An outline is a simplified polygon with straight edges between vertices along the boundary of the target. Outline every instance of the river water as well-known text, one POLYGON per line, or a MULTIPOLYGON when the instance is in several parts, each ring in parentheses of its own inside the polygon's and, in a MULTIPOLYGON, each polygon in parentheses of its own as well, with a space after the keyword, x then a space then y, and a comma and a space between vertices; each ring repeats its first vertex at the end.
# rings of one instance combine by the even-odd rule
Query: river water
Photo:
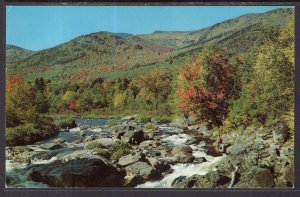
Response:
MULTIPOLYGON (((137 188, 171 188, 173 180, 181 176, 189 177, 195 174, 201 175, 205 175, 207 172, 215 170, 214 165, 220 161, 224 156, 212 156, 207 154, 207 147, 205 141, 196 141, 195 143, 189 144, 193 151, 193 156, 196 158, 204 157, 207 161, 199 164, 195 164, 191 163, 187 164, 179 163, 171 166, 172 169, 172 173, 165 175, 160 181, 148 182, 137 186, 137 188)), ((48 160, 32 160, 31 164, 47 164, 59 159, 57 155, 61 155, 72 152, 76 150, 83 150, 83 143, 72 143, 76 140, 82 139, 79 128, 75 128, 68 132, 60 132, 58 136, 52 139, 32 145, 28 146, 35 151, 46 151, 40 147, 43 143, 51 142, 58 139, 62 139, 65 140, 66 147, 56 150, 55 156, 48 160)), ((27 174, 21 171, 29 164, 16 163, 6 159, 6 176, 10 178, 10 183, 6 185, 9 188, 46 188, 49 186, 43 183, 30 181, 27 174)), ((181 129, 171 127, 166 124, 159 125, 159 133, 161 141, 167 143, 169 147, 173 147, 185 144, 195 138, 192 133, 185 132, 181 129)), ((112 137, 111 133, 99 128, 108 121, 116 121, 120 122, 123 120, 117 119, 77 119, 77 124, 81 127, 85 127, 86 134, 101 137, 112 137)), ((162 157, 158 160, 166 159, 162 157)))

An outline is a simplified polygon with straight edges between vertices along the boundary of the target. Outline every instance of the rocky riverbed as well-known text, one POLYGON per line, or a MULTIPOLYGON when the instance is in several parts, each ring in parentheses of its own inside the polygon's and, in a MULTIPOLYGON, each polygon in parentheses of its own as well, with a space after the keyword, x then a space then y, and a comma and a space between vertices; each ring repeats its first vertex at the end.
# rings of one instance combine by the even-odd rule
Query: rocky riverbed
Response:
POLYGON ((149 188, 245 188, 293 187, 294 152, 292 143, 280 131, 263 129, 243 134, 235 133, 223 135, 223 143, 219 145, 215 144, 216 133, 186 121, 175 121, 169 124, 155 123, 136 123, 132 117, 128 117, 118 120, 90 119, 77 119, 78 127, 61 132, 57 137, 31 145, 6 148, 6 181, 7 187, 22 187, 31 188, 54 187, 126 187, 149 188))

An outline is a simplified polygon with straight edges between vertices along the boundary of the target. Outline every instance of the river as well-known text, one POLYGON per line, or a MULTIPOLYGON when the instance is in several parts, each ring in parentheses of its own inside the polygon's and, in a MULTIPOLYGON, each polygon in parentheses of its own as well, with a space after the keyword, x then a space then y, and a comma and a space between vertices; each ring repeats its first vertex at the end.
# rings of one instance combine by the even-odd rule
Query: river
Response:
MULTIPOLYGON (((159 130, 159 135, 162 141, 168 144, 169 147, 173 147, 189 143, 189 144, 193 151, 192 153, 195 158, 204 157, 207 161, 199 164, 191 163, 186 164, 182 163, 171 165, 172 172, 164 176, 161 180, 144 183, 136 186, 138 188, 171 188, 174 180, 179 177, 189 177, 195 174, 201 175, 205 175, 207 172, 215 170, 214 165, 220 161, 225 155, 222 156, 210 155, 207 146, 207 142, 201 138, 197 137, 194 133, 184 131, 178 128, 172 127, 167 124, 158 124, 159 130)), ((40 147, 45 143, 53 142, 57 140, 63 140, 66 147, 55 150, 49 150, 54 156, 47 160, 35 159, 31 160, 30 164, 48 164, 61 158, 61 156, 74 151, 84 149, 84 143, 74 143, 82 138, 79 128, 70 129, 70 132, 60 132, 58 136, 49 140, 37 143, 33 145, 27 145, 34 151, 41 152, 46 150, 40 147)), ((50 187, 46 184, 32 181, 28 179, 28 173, 22 171, 28 164, 14 162, 10 160, 6 160, 6 176, 9 177, 10 182, 5 185, 9 188, 45 188, 50 187)), ((112 121, 123 122, 119 119, 77 119, 76 122, 82 128, 84 127, 87 136, 102 137, 112 137, 111 133, 101 128, 107 121, 112 121)), ((166 159, 162 157, 156 158, 160 160, 166 159)), ((5 154, 9 155, 8 150, 5 154)))

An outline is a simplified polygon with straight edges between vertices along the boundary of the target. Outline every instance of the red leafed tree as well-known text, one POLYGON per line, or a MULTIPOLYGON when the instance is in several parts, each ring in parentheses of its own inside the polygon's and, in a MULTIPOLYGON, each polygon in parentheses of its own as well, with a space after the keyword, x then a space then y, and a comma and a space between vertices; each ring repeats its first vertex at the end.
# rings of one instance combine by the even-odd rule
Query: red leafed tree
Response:
POLYGON ((229 62, 230 55, 226 50, 215 47, 206 47, 202 52, 200 57, 194 57, 191 63, 180 70, 179 75, 179 83, 178 92, 180 99, 180 107, 183 112, 186 112, 195 116, 201 121, 206 121, 216 126, 220 126, 224 117, 226 116, 228 107, 229 106, 228 102, 232 95, 234 87, 234 76, 233 67, 229 62))
POLYGON ((69 109, 73 111, 77 111, 78 107, 77 102, 75 101, 71 102, 69 105, 69 109))

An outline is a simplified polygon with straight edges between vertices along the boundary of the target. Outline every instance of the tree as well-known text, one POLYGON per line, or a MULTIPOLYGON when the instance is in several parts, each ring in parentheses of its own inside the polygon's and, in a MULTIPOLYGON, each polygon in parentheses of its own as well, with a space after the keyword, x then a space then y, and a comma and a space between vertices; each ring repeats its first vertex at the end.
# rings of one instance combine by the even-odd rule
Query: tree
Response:
POLYGON ((172 77, 171 73, 166 70, 158 68, 155 68, 150 72, 141 76, 137 79, 138 83, 137 84, 139 88, 139 95, 147 102, 153 103, 155 107, 155 110, 159 109, 158 108, 159 101, 166 102, 167 99, 170 93, 171 93, 172 87, 171 85, 172 77))
POLYGON ((182 111, 195 115, 200 121, 207 121, 213 125, 218 126, 222 125, 222 120, 227 114, 230 99, 234 96, 235 89, 234 70, 233 65, 230 64, 230 58, 231 54, 226 50, 215 46, 209 46, 204 48, 200 56, 193 59, 192 62, 180 70, 179 75, 179 85, 178 92, 180 99, 180 107, 182 111))
POLYGON ((67 108, 69 109, 70 104, 76 100, 76 93, 71 91, 66 91, 64 95, 62 97, 62 104, 63 104, 65 109, 67 108))
POLYGON ((45 83, 44 78, 36 78, 35 81, 35 87, 36 87, 38 91, 43 92, 45 89, 45 83))
POLYGON ((285 28, 280 31, 274 32, 275 27, 270 27, 261 34, 255 50, 255 57, 253 58, 251 69, 251 78, 247 82, 243 84, 243 88, 241 96, 238 100, 234 101, 229 114, 229 120, 236 126, 243 125, 247 126, 251 124, 274 125, 280 122, 284 122, 292 129, 294 105, 294 25, 294 21, 292 18, 291 21, 285 28))
POLYGON ((38 114, 37 115, 36 102, 36 91, 34 87, 28 82, 23 79, 19 76, 15 75, 9 75, 7 80, 6 91, 6 109, 7 123, 7 127, 12 127, 17 126, 25 122, 29 122, 36 118, 38 114))

